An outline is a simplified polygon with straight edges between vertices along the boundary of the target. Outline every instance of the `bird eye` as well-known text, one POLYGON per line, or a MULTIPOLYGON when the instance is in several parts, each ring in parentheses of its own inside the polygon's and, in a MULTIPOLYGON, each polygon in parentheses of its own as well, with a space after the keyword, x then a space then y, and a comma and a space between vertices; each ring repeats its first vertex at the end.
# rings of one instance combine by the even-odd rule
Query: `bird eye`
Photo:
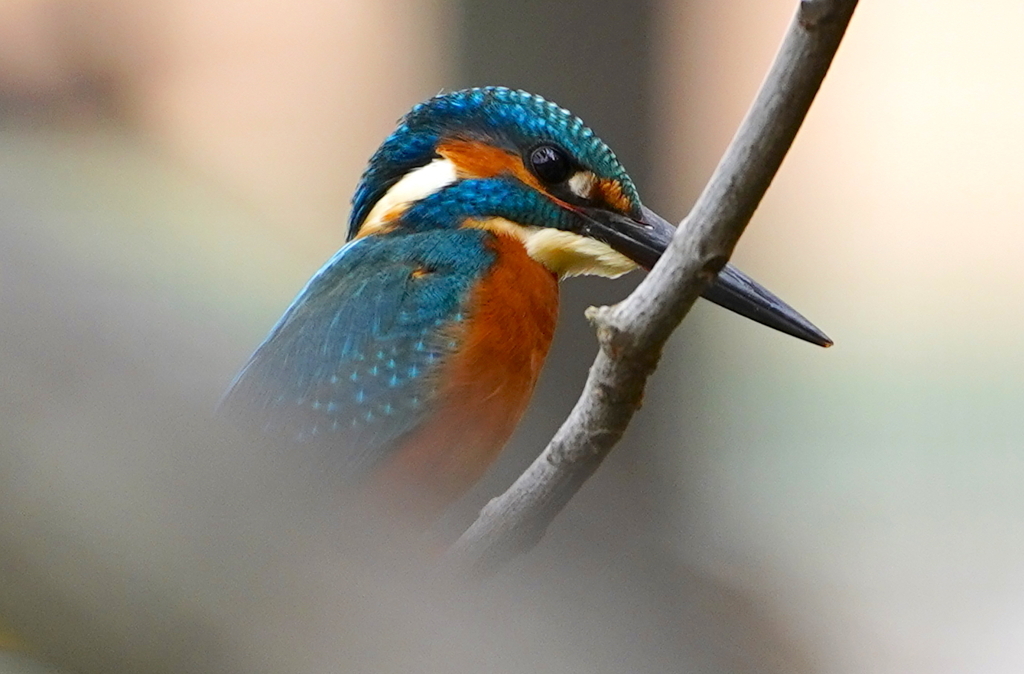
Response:
POLYGON ((544 182, 550 184, 555 184, 563 182, 570 177, 571 169, 571 163, 565 152, 559 148, 551 145, 541 145, 530 152, 529 160, 530 166, 535 175, 544 182))

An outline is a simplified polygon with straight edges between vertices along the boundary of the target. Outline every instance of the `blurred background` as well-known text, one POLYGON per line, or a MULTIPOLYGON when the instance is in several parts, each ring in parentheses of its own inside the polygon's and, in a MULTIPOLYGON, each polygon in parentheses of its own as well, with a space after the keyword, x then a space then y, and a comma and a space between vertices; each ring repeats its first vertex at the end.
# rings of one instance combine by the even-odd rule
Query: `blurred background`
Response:
MULTIPOLYGON (((382 541, 338 519, 289 469, 208 423, 216 399, 307 278, 342 244, 350 195, 367 158, 409 106, 444 89, 499 83, 540 93, 576 112, 617 151, 651 208, 679 221, 707 179, 751 100, 793 13, 794 3, 745 0, 457 1, 3 0, 0 9, 0 616, 1 671, 242 671, 1019 672, 1024 670, 1024 316, 1024 190, 1023 4, 1008 0, 977 7, 953 0, 866 2, 859 9, 809 117, 735 256, 739 265, 811 318, 837 342, 823 352, 701 303, 673 338, 630 433, 529 556, 460 594, 438 598, 417 557, 389 566, 372 553, 382 541)), ((623 298, 638 279, 572 280, 563 286, 562 324, 531 411, 497 467, 437 528, 437 545, 451 538, 535 456, 571 408, 597 347, 582 310, 623 298)))

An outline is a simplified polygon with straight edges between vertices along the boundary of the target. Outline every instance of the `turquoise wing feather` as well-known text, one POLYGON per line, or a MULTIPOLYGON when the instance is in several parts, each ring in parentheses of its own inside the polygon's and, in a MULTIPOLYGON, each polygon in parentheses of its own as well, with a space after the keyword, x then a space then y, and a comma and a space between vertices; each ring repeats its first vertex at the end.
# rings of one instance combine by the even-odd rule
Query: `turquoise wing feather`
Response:
POLYGON ((495 257, 486 244, 489 234, 476 230, 448 230, 361 238, 346 245, 311 279, 234 381, 222 403, 223 411, 281 442, 320 446, 346 477, 355 477, 386 457, 396 440, 416 427, 431 412, 437 369, 456 346, 444 328, 465 319, 471 288, 486 272, 495 257))

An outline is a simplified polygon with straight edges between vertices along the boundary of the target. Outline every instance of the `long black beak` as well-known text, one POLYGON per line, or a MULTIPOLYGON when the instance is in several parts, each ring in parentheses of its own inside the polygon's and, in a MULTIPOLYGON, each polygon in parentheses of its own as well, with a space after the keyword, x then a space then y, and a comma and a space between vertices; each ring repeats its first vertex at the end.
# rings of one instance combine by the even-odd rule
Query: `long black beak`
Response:
MULTIPOLYGON (((819 329, 786 303, 731 264, 726 264, 713 284, 704 291, 703 297, 742 316, 810 343, 825 347, 834 343, 819 329)), ((584 234, 603 241, 645 269, 651 269, 664 252, 675 232, 675 227, 645 206, 639 221, 602 209, 588 210, 585 214, 588 220, 584 234)))

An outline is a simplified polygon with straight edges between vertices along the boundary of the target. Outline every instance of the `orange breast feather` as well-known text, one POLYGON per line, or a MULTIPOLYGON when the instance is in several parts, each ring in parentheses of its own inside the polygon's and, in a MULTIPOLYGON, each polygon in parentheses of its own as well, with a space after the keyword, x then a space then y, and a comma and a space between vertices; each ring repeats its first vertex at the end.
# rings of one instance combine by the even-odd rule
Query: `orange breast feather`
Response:
POLYGON ((403 441, 378 476, 392 487, 395 483, 414 492, 418 510, 434 511, 458 497, 484 473, 507 441, 528 404, 553 336, 557 316, 558 292, 556 276, 528 256, 522 244, 512 236, 498 235, 491 244, 497 255, 496 263, 473 291, 468 316, 458 335, 460 347, 440 370, 438 411, 403 441))

